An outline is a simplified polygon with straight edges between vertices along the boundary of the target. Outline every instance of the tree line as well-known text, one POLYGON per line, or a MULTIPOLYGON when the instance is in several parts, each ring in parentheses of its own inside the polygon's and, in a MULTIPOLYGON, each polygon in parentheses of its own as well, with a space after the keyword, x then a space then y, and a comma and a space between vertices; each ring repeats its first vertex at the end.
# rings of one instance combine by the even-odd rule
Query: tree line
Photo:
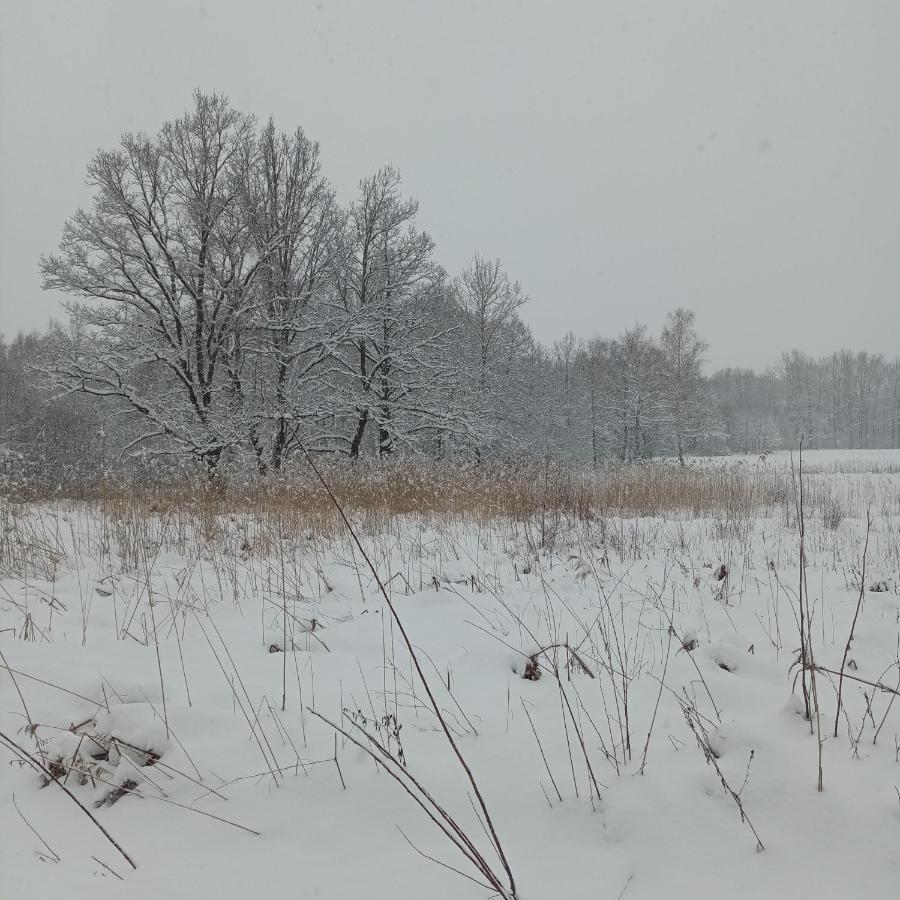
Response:
POLYGON ((674 309, 656 336, 639 324, 615 338, 580 339, 571 333, 547 347, 535 339, 521 317, 527 294, 497 260, 478 254, 454 277, 436 261, 433 241, 419 225, 417 203, 404 195, 399 174, 389 166, 360 181, 355 200, 343 206, 322 171, 318 146, 299 129, 289 134, 233 109, 225 97, 195 93, 193 108, 152 135, 125 133, 116 149, 98 152, 87 169, 94 201, 67 220, 58 250, 40 260, 45 287, 69 294, 68 322, 0 345, 0 447, 33 458, 110 462, 135 455, 192 460, 213 473, 225 463, 252 466, 261 474, 278 470, 304 450, 350 457, 414 454, 438 458, 504 458, 546 454, 588 462, 735 451, 756 452, 794 445, 802 432, 810 446, 897 446, 900 441, 900 363, 873 354, 844 352, 816 361, 794 350, 772 371, 725 370, 708 377, 704 372, 705 345, 691 310, 674 309))

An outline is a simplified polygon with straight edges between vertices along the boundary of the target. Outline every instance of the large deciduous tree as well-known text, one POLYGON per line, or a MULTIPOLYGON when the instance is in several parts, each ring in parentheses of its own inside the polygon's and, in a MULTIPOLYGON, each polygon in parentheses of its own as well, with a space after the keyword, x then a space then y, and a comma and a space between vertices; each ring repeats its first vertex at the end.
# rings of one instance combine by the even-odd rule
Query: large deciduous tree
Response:
POLYGON ((252 317, 260 261, 243 200, 249 172, 255 162, 254 120, 233 110, 223 96, 196 93, 193 108, 180 119, 165 124, 157 135, 125 134, 116 150, 98 152, 88 167, 88 184, 95 190, 92 208, 79 210, 66 224, 58 253, 41 260, 45 287, 101 303, 83 303, 70 306, 75 328, 49 369, 57 383, 69 390, 118 399, 125 409, 142 417, 147 426, 137 441, 167 438, 214 469, 226 448, 240 442, 233 384, 241 373, 241 333, 252 317))

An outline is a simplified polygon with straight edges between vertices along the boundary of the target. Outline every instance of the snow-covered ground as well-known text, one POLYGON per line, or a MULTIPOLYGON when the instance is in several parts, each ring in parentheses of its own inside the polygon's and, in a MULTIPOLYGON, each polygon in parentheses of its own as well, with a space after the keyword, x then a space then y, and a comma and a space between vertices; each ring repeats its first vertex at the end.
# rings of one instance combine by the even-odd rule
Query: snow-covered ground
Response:
MULTIPOLYGON (((746 520, 681 516, 548 524, 402 519, 364 538, 444 719, 486 803, 521 898, 876 898, 900 893, 900 704, 893 693, 900 685, 900 452, 805 453, 810 482, 825 484, 840 514, 809 508, 805 546, 825 790, 818 792, 816 722, 804 719, 798 653, 799 534, 788 502, 746 520), (859 601, 867 506, 872 512, 862 603, 846 666, 836 738, 837 673, 859 601)), ((70 797, 0 747, 0 898, 87 897, 479 898, 492 894, 425 856, 480 877, 410 795, 364 751, 367 733, 383 745, 451 816, 504 880, 465 771, 456 759, 384 598, 349 536, 263 532, 246 516, 194 531, 183 517, 113 520, 86 506, 7 507, 2 512, 7 559, 0 558, 0 731, 53 771, 138 866, 133 869, 70 797), (360 744, 338 733, 315 713, 339 725, 360 744)), ((763 466, 785 466, 785 454, 773 454, 763 466)))
MULTIPOLYGON (((883 474, 900 470, 900 449, 829 449, 813 450, 805 449, 802 454, 804 470, 826 471, 832 474, 863 473, 883 474)), ((760 455, 749 454, 726 456, 696 457, 689 460, 693 465, 716 466, 730 466, 763 463, 770 468, 790 469, 791 465, 798 466, 800 459, 799 450, 780 450, 760 455)))

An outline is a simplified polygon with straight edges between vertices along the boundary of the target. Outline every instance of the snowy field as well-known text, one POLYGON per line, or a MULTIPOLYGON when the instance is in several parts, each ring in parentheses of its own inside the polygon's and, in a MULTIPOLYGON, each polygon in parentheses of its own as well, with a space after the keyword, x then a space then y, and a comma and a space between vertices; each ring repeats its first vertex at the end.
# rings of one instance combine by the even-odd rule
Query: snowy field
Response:
MULTIPOLYGON (((265 527, 250 514, 201 522, 160 512, 114 518, 84 504, 19 506, 0 500, 0 899, 57 897, 212 898, 480 898, 500 893, 471 860, 481 858, 508 897, 648 900, 692 898, 893 898, 900 893, 900 556, 900 451, 823 451, 804 454, 807 670, 800 667, 800 535, 793 497, 755 507, 751 514, 559 517, 525 522, 404 515, 379 528, 360 526, 360 537, 396 612, 396 618, 349 534, 265 527), (820 739, 823 791, 817 791, 820 739), (813 714, 805 718, 804 680, 813 714)), ((790 470, 789 457, 779 454, 707 462, 758 473, 790 470)))

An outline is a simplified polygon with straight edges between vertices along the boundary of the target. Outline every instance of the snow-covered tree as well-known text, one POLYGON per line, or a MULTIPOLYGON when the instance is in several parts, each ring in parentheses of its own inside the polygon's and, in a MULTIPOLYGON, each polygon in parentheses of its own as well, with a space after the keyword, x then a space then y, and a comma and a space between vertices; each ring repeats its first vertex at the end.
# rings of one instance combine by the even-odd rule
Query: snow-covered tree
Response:
POLYGON ((522 339, 518 312, 528 301, 518 281, 513 280, 503 268, 499 259, 490 260, 476 254, 453 284, 454 297, 462 322, 460 353, 468 362, 469 383, 461 386, 469 398, 468 406, 471 426, 476 435, 478 453, 502 447, 510 439, 507 403, 509 399, 507 388, 512 383, 515 358, 522 339))
POLYGON ((702 368, 707 344, 700 338, 695 325, 695 313, 680 306, 669 315, 660 337, 660 347, 662 354, 664 398, 673 446, 679 460, 683 464, 686 445, 694 445, 707 429, 710 419, 710 408, 706 394, 702 368))
POLYGON ((347 336, 327 380, 333 404, 333 418, 349 420, 341 444, 353 459, 361 454, 369 427, 374 426, 376 454, 386 456, 399 447, 416 448, 417 442, 438 432, 465 433, 467 425, 460 411, 448 403, 456 377, 455 361, 447 356, 448 339, 457 326, 451 316, 445 273, 432 257, 433 240, 414 226, 419 204, 402 196, 400 175, 389 166, 361 182, 357 199, 350 205, 340 247, 333 260, 334 288, 342 331, 347 336))
POLYGON ((194 107, 181 118, 165 124, 156 136, 125 133, 117 150, 98 152, 88 167, 88 182, 95 192, 91 209, 80 209, 66 224, 58 253, 41 260, 45 286, 88 301, 69 307, 75 327, 46 372, 62 388, 114 399, 146 423, 135 444, 163 437, 214 469, 225 449, 240 442, 232 386, 241 368, 238 354, 243 329, 252 318, 259 264, 242 199, 255 154, 254 120, 233 110, 223 96, 196 93, 194 107))
POLYGON ((611 343, 608 365, 608 400, 612 429, 615 433, 619 459, 629 461, 653 455, 663 413, 663 400, 664 390, 661 353, 657 345, 647 334, 646 326, 637 324, 611 343))
POLYGON ((318 381, 344 336, 331 306, 333 278, 332 264, 343 219, 332 189, 321 173, 318 147, 299 128, 291 135, 278 133, 271 119, 260 135, 256 162, 249 176, 246 197, 254 249, 260 261, 252 326, 246 335, 243 352, 253 358, 252 374, 239 385, 250 413, 248 434, 261 471, 279 468, 301 438, 314 445, 320 436, 313 424, 320 418, 318 381))

